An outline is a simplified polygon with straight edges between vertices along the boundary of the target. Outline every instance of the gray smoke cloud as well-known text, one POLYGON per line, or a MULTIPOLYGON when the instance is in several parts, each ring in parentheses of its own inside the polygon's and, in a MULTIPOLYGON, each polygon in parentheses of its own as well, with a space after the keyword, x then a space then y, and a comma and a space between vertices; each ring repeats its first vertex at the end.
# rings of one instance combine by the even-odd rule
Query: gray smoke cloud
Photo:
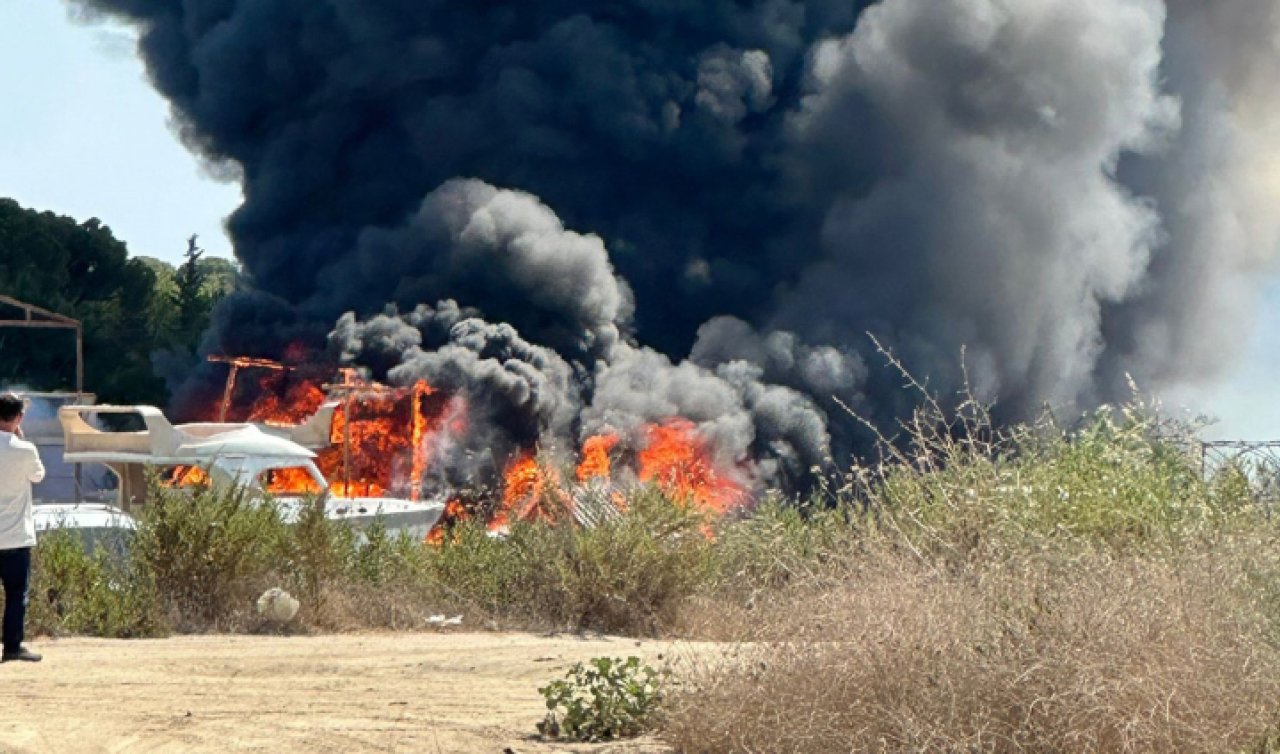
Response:
POLYGON ((789 489, 801 487, 807 478, 832 465, 831 444, 827 414, 808 397, 794 389, 762 381, 763 370, 745 362, 732 362, 718 367, 715 373, 738 391, 743 407, 748 413, 753 431, 749 457, 759 465, 753 470, 758 484, 782 486, 789 489))
POLYGON ((629 287, 616 276, 601 238, 565 230, 556 214, 530 194, 496 188, 476 179, 454 179, 428 194, 416 212, 398 228, 369 228, 360 235, 353 253, 330 260, 319 274, 319 291, 303 306, 321 311, 363 306, 366 301, 429 302, 447 295, 484 303, 486 315, 515 324, 538 342, 579 357, 604 356, 617 344, 632 315, 633 303, 629 287))
POLYGON ((830 465, 831 453, 826 414, 807 397, 792 388, 763 382, 764 370, 744 360, 733 360, 710 370, 691 361, 674 363, 665 355, 646 348, 622 348, 611 363, 602 366, 593 379, 594 395, 581 414, 583 436, 606 433, 622 435, 634 447, 643 447, 644 427, 678 416, 693 421, 701 435, 713 445, 716 467, 734 474, 750 489, 779 484, 795 485, 806 478, 813 466, 830 465))
POLYGON ((705 53, 700 61, 697 75, 698 91, 694 98, 697 106, 713 116, 730 124, 736 124, 749 114, 762 112, 772 105, 772 67, 767 53, 762 50, 738 51, 723 47, 705 53))
POLYGON ((534 1, 406 3, 399 0, 72 0, 74 6, 127 19, 141 31, 140 51, 190 147, 242 179, 246 200, 228 224, 256 293, 226 302, 207 348, 258 351, 333 328, 336 353, 396 380, 424 374, 495 402, 490 424, 508 445, 582 437, 607 424, 621 430, 680 412, 713 436, 726 464, 756 463, 759 478, 788 478, 826 455, 844 459, 860 442, 836 399, 882 421, 901 416, 912 401, 868 345, 871 332, 945 398, 968 376, 979 397, 999 401, 999 417, 1021 419, 1044 403, 1082 407, 1121 396, 1128 373, 1152 389, 1220 375, 1239 349, 1280 239, 1273 206, 1280 195, 1280 109, 1268 89, 1277 78, 1280 0, 1207 3, 1194 0, 712 0, 706 3, 534 1))
MULTIPOLYGON (((431 280, 432 300, 447 296, 487 310, 502 303, 491 290, 439 291, 447 282, 430 279, 451 249, 438 243, 416 248, 392 269, 362 239, 403 230, 428 194, 456 178, 472 178, 537 197, 572 229, 604 239, 617 274, 636 294, 635 332, 642 341, 671 354, 687 351, 698 326, 712 316, 732 314, 757 323, 775 282, 798 275, 813 247, 809 207, 791 207, 777 176, 785 114, 797 102, 806 55, 814 41, 853 29, 860 4, 839 0, 715 0, 706 3, 452 2, 253 0, 70 0, 75 7, 113 14, 137 25, 151 80, 172 103, 174 120, 186 142, 212 164, 242 178, 246 202, 227 221, 239 258, 257 286, 318 318, 334 319, 350 308, 368 317, 390 302, 408 311, 423 289, 386 282, 396 275, 431 280), (356 285, 357 302, 332 290, 337 285, 356 285), (367 265, 350 278, 355 254, 367 265)), ((534 338, 540 324, 490 314, 534 338)), ((470 276, 460 283, 493 284, 470 276)))
POLYGON ((772 383, 789 386, 820 399, 839 399, 854 406, 862 400, 859 391, 867 375, 867 368, 862 357, 851 350, 827 345, 813 346, 803 342, 793 333, 781 329, 761 334, 744 321, 731 317, 717 317, 707 322, 700 328, 689 358, 694 363, 709 369, 734 362, 744 362, 757 368, 762 378, 772 383))
POLYGON ((736 386, 748 407, 756 414, 755 425, 760 433, 754 448, 758 457, 781 459, 776 471, 791 480, 801 478, 815 466, 829 466, 834 452, 838 457, 867 439, 858 434, 860 427, 851 421, 850 410, 866 416, 873 412, 863 391, 869 370, 861 356, 847 347, 815 346, 803 342, 795 333, 779 330, 761 334, 744 321, 731 317, 714 317, 700 328, 688 360, 705 369, 712 370, 736 386))
POLYGON ((1211 379, 1237 360, 1248 340, 1260 302, 1260 283, 1274 272, 1280 232, 1280 103, 1273 92, 1280 77, 1280 5, 1272 0, 1208 3, 1180 0, 1171 3, 1165 43, 1165 72, 1182 101, 1183 125, 1167 149, 1155 157, 1135 157, 1122 162, 1119 173, 1134 190, 1152 198, 1162 214, 1167 239, 1148 268, 1140 294, 1108 310, 1105 324, 1110 361, 1103 385, 1119 382, 1124 372, 1133 373, 1149 385, 1211 379))
POLYGON ((831 144, 855 101, 870 107, 888 130, 875 146, 893 167, 872 183, 833 184, 835 197, 823 220, 822 253, 783 300, 775 321, 822 340, 838 339, 851 322, 878 334, 911 365, 924 363, 939 389, 957 386, 960 348, 966 346, 977 393, 1023 415, 1040 401, 1070 403, 1092 393, 1094 372, 1103 356, 1102 311, 1104 304, 1123 301, 1136 291, 1163 232, 1155 205, 1129 192, 1113 175, 1122 153, 1155 150, 1178 124, 1178 102, 1159 90, 1164 7, 1157 1, 1075 3, 983 0, 896 0, 867 9, 852 35, 822 43, 812 51, 809 94, 792 121, 796 139, 831 144))

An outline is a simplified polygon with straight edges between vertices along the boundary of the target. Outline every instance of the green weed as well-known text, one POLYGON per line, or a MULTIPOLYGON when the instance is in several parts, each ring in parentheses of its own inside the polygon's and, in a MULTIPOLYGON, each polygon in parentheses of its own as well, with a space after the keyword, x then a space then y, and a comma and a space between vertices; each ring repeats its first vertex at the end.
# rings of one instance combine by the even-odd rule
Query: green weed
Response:
POLYGON ((537 725, 538 732, 549 738, 563 738, 576 741, 593 742, 637 736, 650 729, 663 698, 662 675, 633 656, 626 659, 601 657, 573 665, 562 680, 557 680, 539 689, 545 700, 548 711, 544 720, 537 725))

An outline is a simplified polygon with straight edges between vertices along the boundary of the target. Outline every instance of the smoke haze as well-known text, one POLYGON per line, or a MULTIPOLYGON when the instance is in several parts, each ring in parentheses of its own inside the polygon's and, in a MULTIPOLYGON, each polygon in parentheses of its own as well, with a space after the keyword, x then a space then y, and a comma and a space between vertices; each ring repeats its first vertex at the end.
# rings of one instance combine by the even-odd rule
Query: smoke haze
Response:
POLYGON ((225 303, 205 347, 269 357, 296 339, 319 344, 393 382, 423 378, 483 403, 484 447, 497 454, 533 442, 570 444, 605 427, 621 433, 677 414, 692 419, 753 482, 795 478, 859 443, 836 399, 883 420, 900 414, 911 402, 868 346, 872 332, 943 396, 961 386, 961 349, 975 390, 1009 420, 1025 417, 1044 402, 1075 409, 1115 399, 1131 376, 1148 389, 1219 376, 1238 355, 1280 242, 1280 105, 1269 90, 1280 77, 1280 0, 965 0, 628 2, 333 0, 73 0, 74 8, 126 18, 141 30, 140 51, 187 144, 213 166, 243 181, 245 200, 228 225, 254 289, 225 303))

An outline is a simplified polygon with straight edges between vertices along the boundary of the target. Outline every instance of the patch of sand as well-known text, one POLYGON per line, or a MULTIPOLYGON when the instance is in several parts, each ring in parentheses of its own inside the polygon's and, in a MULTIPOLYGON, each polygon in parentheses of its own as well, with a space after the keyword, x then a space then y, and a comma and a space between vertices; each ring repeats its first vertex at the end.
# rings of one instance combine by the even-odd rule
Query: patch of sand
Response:
POLYGON ((652 664, 689 649, 689 645, 627 639, 442 632, 277 637, 259 636, 187 636, 156 640, 111 640, 80 638, 35 641, 30 647, 46 656, 42 663, 0 663, 0 750, 3 754, 185 752, 354 752, 529 753, 558 751, 651 753, 665 750, 653 739, 595 746, 548 743, 535 739, 535 725, 546 712, 538 687, 561 676, 575 662, 599 656, 638 656, 652 664))

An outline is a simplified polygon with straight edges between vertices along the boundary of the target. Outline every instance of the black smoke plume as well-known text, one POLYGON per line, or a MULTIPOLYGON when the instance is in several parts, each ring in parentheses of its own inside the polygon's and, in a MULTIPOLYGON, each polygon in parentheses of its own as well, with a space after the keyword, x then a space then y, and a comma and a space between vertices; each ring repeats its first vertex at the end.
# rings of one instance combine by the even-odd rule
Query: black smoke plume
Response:
POLYGON ((835 399, 884 419, 908 408, 895 375, 875 368, 866 333, 873 333, 945 397, 962 384, 961 348, 973 389, 1009 419, 1023 418, 1044 402, 1077 408, 1116 398, 1130 375, 1151 390, 1219 375, 1238 352, 1280 238, 1280 106, 1270 90, 1280 73, 1280 0, 880 0, 709 0, 705 2, 526 0, 74 0, 74 8, 123 18, 140 29, 140 52, 186 143, 210 164, 243 181, 245 200, 227 224, 256 292, 228 302, 207 344, 209 350, 264 351, 333 327, 335 349, 398 380, 425 374, 489 398, 498 447, 630 426, 677 412, 697 421, 735 461, 750 457, 788 478, 858 443, 835 399))

